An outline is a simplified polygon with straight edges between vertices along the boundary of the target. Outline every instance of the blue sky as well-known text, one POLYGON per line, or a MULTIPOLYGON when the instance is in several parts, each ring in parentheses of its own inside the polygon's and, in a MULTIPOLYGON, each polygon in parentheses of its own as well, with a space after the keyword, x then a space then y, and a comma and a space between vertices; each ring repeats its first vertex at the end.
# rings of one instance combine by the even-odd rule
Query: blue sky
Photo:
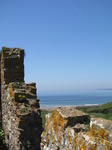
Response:
POLYGON ((0 0, 0 47, 4 46, 9 47, 19 47, 25 49, 26 56, 25 57, 25 82, 31 82, 33 81, 37 83, 38 93, 40 94, 51 93, 55 91, 55 93, 61 92, 65 92, 83 89, 110 88, 112 88, 112 0, 9 0, 0 0))

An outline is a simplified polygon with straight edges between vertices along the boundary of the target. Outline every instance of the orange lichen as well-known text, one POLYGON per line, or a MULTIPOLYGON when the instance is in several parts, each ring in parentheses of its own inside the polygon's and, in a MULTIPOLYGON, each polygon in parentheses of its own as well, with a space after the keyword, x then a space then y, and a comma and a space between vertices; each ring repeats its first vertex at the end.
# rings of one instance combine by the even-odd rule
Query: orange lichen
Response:
POLYGON ((85 147, 86 143, 84 139, 81 139, 79 143, 77 144, 79 144, 79 148, 82 150, 87 150, 87 149, 86 145, 85 147))
POLYGON ((76 148, 78 144, 77 141, 78 135, 76 133, 75 136, 73 139, 73 147, 76 148))
POLYGON ((95 144, 91 144, 89 141, 89 144, 88 144, 91 150, 97 150, 97 145, 95 144))
POLYGON ((106 141, 105 142, 105 149, 110 150, 112 150, 112 145, 110 145, 110 142, 106 141))
POLYGON ((68 134, 70 134, 68 129, 67 134, 67 135, 69 143, 71 143, 71 139, 72 139, 70 135, 68 134))
POLYGON ((90 131, 92 135, 96 136, 103 139, 107 140, 109 135, 109 132, 106 132, 104 129, 95 127, 95 125, 93 124, 90 131))
POLYGON ((21 95, 18 95, 18 98, 21 98, 21 95))
POLYGON ((78 137, 78 146, 80 150, 86 150, 85 144, 85 140, 81 138, 80 140, 78 137))
POLYGON ((51 117, 50 115, 50 119, 47 115, 46 117, 46 121, 45 128, 45 132, 48 132, 49 128, 50 129, 51 117))
POLYGON ((85 150, 87 150, 87 147, 85 145, 85 141, 83 145, 82 144, 82 149, 85 150))
POLYGON ((21 120, 19 116, 17 123, 19 125, 21 120))
POLYGON ((67 139, 67 145, 65 145, 65 149, 71 149, 88 150, 86 149, 96 150, 102 148, 105 150, 112 150, 112 144, 109 143, 112 143, 107 140, 111 140, 109 138, 109 132, 102 128, 98 125, 93 124, 91 127, 90 131, 86 132, 80 132, 76 133, 76 131, 73 136, 72 130, 75 128, 68 127, 66 128, 67 123, 67 119, 66 116, 62 115, 60 111, 59 113, 59 110, 55 110, 51 113, 53 114, 48 115, 47 119, 46 120, 46 125, 47 133, 45 130, 45 132, 47 135, 47 142, 45 142, 49 145, 51 143, 47 143, 52 139, 55 144, 53 145, 55 145, 57 141, 59 145, 62 145, 59 148, 64 145, 62 141, 66 141, 67 139), (74 139, 73 137, 74 135, 74 139))
POLYGON ((62 137, 63 136, 59 135, 58 142, 59 140, 61 144, 62 141, 62 137))
POLYGON ((9 91, 10 97, 14 97, 14 92, 12 88, 9 88, 9 91))
POLYGON ((16 112, 16 113, 18 116, 20 112, 19 111, 18 109, 16 112))
POLYGON ((24 95, 21 97, 24 99, 27 97, 24 95))
POLYGON ((104 139, 102 137, 101 142, 102 143, 104 143, 104 139))
POLYGON ((63 117, 60 115, 59 110, 58 112, 57 110, 53 112, 51 117, 53 118, 53 127, 56 132, 58 129, 59 126, 62 131, 64 128, 65 121, 63 117))

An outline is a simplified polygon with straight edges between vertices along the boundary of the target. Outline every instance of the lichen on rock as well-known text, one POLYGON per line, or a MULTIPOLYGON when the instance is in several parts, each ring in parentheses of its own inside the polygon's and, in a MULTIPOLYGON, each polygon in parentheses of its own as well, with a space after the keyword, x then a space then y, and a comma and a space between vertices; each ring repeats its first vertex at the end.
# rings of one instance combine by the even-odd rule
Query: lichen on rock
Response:
POLYGON ((42 121, 40 111, 39 100, 37 99, 36 90, 36 85, 35 83, 27 84, 24 82, 24 50, 16 48, 8 48, 4 47, 2 48, 1 57, 1 93, 2 99, 1 97, 2 111, 2 124, 5 135, 5 138, 6 144, 9 150, 28 150, 26 149, 39 150, 40 148, 41 137, 42 129, 42 121))
POLYGON ((112 150, 112 141, 111 136, 112 128, 112 121, 104 120, 106 119, 101 119, 93 118, 90 120, 90 117, 86 114, 82 113, 82 112, 77 110, 74 108, 61 107, 46 115, 46 121, 45 130, 42 134, 41 149, 44 150, 90 150, 100 150, 98 149, 105 150, 112 150), (86 122, 87 123, 88 123, 90 122, 90 131, 88 131, 86 122))

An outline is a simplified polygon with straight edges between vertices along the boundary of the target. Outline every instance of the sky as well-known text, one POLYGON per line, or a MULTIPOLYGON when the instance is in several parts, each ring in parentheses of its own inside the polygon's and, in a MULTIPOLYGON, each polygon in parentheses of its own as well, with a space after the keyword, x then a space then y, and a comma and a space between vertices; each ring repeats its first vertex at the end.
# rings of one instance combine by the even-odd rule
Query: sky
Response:
POLYGON ((0 49, 3 46, 14 48, 21 48, 25 50, 25 82, 29 83, 32 82, 36 82, 38 91, 38 94, 59 93, 59 92, 66 93, 73 92, 76 90, 94 89, 105 88, 112 88, 112 0, 0 0, 0 49))

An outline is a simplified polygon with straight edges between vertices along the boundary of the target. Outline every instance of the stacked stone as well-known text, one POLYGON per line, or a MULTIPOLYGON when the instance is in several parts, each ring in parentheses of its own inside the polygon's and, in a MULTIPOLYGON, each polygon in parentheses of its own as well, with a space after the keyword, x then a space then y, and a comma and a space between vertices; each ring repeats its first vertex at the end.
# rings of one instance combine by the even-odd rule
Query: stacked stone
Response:
POLYGON ((22 49, 16 49, 18 48, 13 49, 4 47, 2 48, 1 57, 1 75, 2 83, 7 84, 11 83, 12 82, 24 82, 24 50, 22 49))
MULTIPOLYGON (((85 123, 87 124, 90 120, 90 119, 89 115, 85 114, 80 111, 77 110, 73 108, 62 107, 55 110, 51 113, 49 113, 46 117, 46 121, 45 130, 42 134, 41 149, 44 150, 48 149, 49 150, 71 150, 75 149, 74 143, 75 144, 76 144, 75 140, 79 132, 82 131, 88 131, 87 125, 85 125, 85 123), (76 134, 76 137, 75 136, 76 134)), ((82 148, 81 150, 83 150, 82 148)))
POLYGON ((20 49, 13 49, 5 48, 6 47, 2 48, 1 59, 1 85, 2 105, 2 122, 5 135, 5 138, 7 146, 9 150, 24 150, 28 149, 35 150, 39 150, 40 148, 40 144, 42 128, 42 122, 40 114, 39 104, 39 100, 37 99, 36 90, 36 85, 35 83, 27 84, 24 83, 24 50, 20 49))
POLYGON ((103 119, 96 118, 92 118, 90 122, 90 131, 87 130, 87 123, 89 120, 89 116, 77 110, 72 108, 59 108, 50 113, 46 116, 46 121, 45 130, 42 134, 41 149, 44 150, 90 150, 112 150, 112 121, 110 121, 103 119))
MULTIPOLYGON (((8 89, 8 84, 12 82, 24 82, 24 62, 23 64, 24 60, 24 50, 18 49, 12 49, 4 47, 2 48, 1 57, 1 94, 2 116, 2 125, 5 133, 5 137, 7 137, 8 131, 7 132, 8 128, 8 125, 9 127, 8 122, 9 118, 8 114, 9 112, 7 111, 9 106, 10 101, 7 99, 9 99, 8 96, 7 87, 8 89), (20 70, 21 72, 19 75, 20 70)), ((8 143, 7 140, 6 143, 8 143)))

